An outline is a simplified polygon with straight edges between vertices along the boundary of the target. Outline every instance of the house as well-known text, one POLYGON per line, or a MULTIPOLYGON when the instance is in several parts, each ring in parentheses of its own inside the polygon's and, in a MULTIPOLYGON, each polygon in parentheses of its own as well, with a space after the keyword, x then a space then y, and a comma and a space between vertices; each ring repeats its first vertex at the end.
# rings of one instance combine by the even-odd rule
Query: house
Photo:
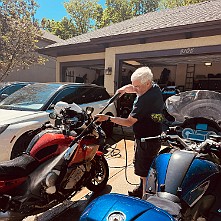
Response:
POLYGON ((103 84, 107 89, 109 93, 114 94, 117 88, 129 81, 131 73, 138 67, 147 65, 151 68, 154 74, 154 80, 158 82, 161 87, 169 84, 178 86, 181 90, 202 89, 210 89, 221 91, 221 4, 221 0, 213 0, 182 7, 152 12, 118 23, 60 42, 50 45, 40 49, 39 53, 56 58, 56 81, 78 81, 90 83, 93 82, 103 84))
MULTIPOLYGON (((14 81, 35 82, 54 82, 56 79, 56 59, 57 58, 46 55, 43 56, 47 59, 47 60, 44 65, 34 64, 31 67, 23 69, 18 71, 14 71, 9 74, 6 79, 4 79, 5 82, 10 81, 14 81)), ((57 43, 61 43, 64 41, 57 36, 56 36, 44 30, 42 30, 42 35, 37 44, 38 48, 45 47, 46 47, 51 44, 57 43)))

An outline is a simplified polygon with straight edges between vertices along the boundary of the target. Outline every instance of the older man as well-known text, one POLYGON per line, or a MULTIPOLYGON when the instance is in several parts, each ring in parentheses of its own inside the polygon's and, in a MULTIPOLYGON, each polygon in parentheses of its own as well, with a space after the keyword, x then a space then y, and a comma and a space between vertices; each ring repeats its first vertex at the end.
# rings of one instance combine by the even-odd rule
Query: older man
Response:
POLYGON ((135 145, 134 168, 134 173, 139 176, 141 181, 139 186, 138 186, 132 191, 128 191, 129 195, 138 197, 142 198, 145 190, 146 182, 146 177, 148 174, 149 169, 154 158, 157 155, 161 145, 159 140, 149 140, 145 142, 141 142, 141 138, 155 136, 160 135, 162 131, 162 113, 164 104, 161 91, 158 85, 153 82, 153 75, 149 67, 141 67, 136 70, 131 76, 131 80, 132 84, 125 85, 116 91, 121 94, 128 93, 136 93, 137 96, 134 102, 132 111, 127 118, 113 117, 101 114, 97 115, 99 121, 105 121, 107 120, 119 125, 126 126, 133 126, 133 130, 135 138, 135 145))

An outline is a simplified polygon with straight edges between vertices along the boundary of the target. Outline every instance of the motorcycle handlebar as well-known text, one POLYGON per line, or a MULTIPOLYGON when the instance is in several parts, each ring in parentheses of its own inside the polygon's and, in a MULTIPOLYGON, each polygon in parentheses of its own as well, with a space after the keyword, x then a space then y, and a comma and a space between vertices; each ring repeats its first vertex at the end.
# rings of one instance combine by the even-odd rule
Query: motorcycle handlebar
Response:
POLYGON ((188 148, 189 147, 189 143, 187 143, 180 137, 178 136, 180 135, 172 135, 160 134, 162 135, 158 135, 154 137, 151 137, 141 138, 141 142, 146 142, 144 141, 149 140, 158 139, 162 141, 165 140, 165 141, 174 140, 179 141, 181 145, 185 148, 188 148))
MULTIPOLYGON (((190 143, 186 142, 184 138, 183 140, 179 135, 170 135, 162 134, 157 136, 151 137, 141 138, 141 142, 145 142, 146 140, 150 140, 157 139, 161 141, 178 141, 185 149, 189 149, 192 150, 190 143)), ((209 139, 206 139, 206 140, 198 145, 197 144, 197 148, 193 148, 197 151, 200 152, 204 153, 202 152, 220 151, 221 149, 221 142, 217 142, 213 140, 209 139)))
POLYGON ((221 149, 221 143, 219 142, 214 141, 210 139, 208 139, 206 140, 199 145, 200 152, 204 152, 207 151, 205 152, 216 150, 216 151, 220 151, 221 149))

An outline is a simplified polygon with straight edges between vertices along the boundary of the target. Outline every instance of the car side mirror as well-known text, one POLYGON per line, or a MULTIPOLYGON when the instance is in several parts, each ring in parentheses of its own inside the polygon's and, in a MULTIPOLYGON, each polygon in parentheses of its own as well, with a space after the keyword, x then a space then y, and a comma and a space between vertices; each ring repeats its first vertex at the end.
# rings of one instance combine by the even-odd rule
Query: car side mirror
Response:
POLYGON ((0 99, 1 100, 3 100, 9 96, 8 94, 1 94, 0 99))

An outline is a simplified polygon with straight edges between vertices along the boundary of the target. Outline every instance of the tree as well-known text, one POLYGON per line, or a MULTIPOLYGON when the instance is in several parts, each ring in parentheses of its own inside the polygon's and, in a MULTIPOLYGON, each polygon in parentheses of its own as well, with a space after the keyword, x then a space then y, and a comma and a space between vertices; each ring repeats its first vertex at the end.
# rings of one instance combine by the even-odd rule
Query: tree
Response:
POLYGON ((131 4, 133 9, 133 15, 137 16, 138 15, 144 14, 150 12, 156 11, 159 7, 160 0, 131 0, 131 4))
POLYGON ((82 34, 94 29, 95 23, 94 18, 97 17, 97 12, 96 14, 98 7, 98 0, 70 0, 69 2, 65 2, 64 5, 64 6, 69 14, 73 23, 76 28, 76 31, 77 35, 82 34))
POLYGON ((106 26, 112 23, 116 23, 132 18, 132 11, 131 4, 129 4, 128 0, 106 0, 106 6, 108 6, 104 9, 103 16, 103 26, 106 26))
POLYGON ((67 19, 69 18, 65 17, 60 21, 56 21, 44 18, 42 19, 41 24, 42 28, 46 30, 47 30, 55 35, 59 36, 60 38, 65 40, 66 39, 71 38, 77 35, 76 27, 74 25, 72 21, 72 19, 67 19))
POLYGON ((182 6, 186 6, 192 4, 199 3, 204 1, 208 1, 206 0, 162 0, 160 3, 160 8, 163 9, 168 8, 172 8, 182 6))
POLYGON ((0 49, 0 81, 2 81, 7 77, 10 72, 17 70, 24 67, 27 67, 34 63, 40 63, 44 62, 44 59, 36 54, 35 51, 37 47, 36 44, 37 40, 41 35, 41 33, 37 26, 33 25, 33 16, 35 12, 37 6, 34 0, 19 0, 21 1, 13 0, 1 0, 0 5, 0 49))
POLYGON ((101 21, 98 23, 99 25, 96 23, 96 27, 100 28, 108 25, 126 20, 139 15, 144 14, 148 12, 154 11, 158 9, 159 1, 161 0, 106 0, 106 6, 108 6, 104 9, 101 21))

